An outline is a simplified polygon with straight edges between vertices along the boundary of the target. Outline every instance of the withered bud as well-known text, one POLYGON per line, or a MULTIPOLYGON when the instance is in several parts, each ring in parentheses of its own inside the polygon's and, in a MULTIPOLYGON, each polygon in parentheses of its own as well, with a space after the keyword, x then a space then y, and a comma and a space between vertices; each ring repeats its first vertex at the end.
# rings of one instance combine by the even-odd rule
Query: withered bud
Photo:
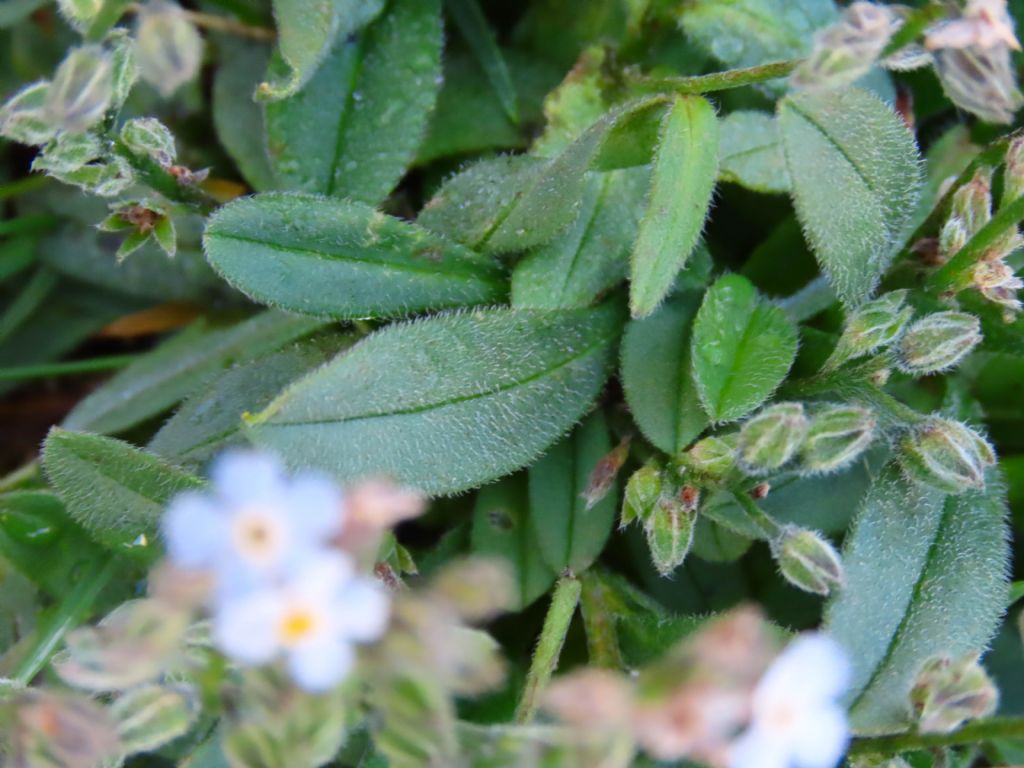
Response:
POLYGON ((911 691, 910 700, 919 719, 919 731, 927 733, 947 733, 958 728, 967 721, 987 716, 994 712, 998 701, 998 689, 979 662, 979 653, 970 653, 956 659, 944 656, 929 660, 922 668, 911 691))

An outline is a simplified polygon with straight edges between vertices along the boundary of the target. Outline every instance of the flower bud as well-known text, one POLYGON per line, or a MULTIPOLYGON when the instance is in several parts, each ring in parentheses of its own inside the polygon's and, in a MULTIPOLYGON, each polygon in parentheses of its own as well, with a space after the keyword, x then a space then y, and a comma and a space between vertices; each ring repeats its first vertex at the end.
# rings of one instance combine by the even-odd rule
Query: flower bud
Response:
POLYGON ((849 360, 868 355, 894 342, 912 316, 912 309, 904 306, 907 295, 907 290, 898 290, 887 293, 872 301, 865 303, 848 316, 843 333, 834 351, 825 366, 825 370, 832 370, 849 360))
POLYGON ((662 576, 667 576, 683 562, 691 547, 697 516, 694 504, 686 501, 685 494, 663 494, 644 521, 644 527, 653 565, 662 576))
POLYGON ((933 52, 935 70, 946 94, 954 104, 988 122, 1010 124, 1024 100, 1017 86, 1015 72, 1008 47, 1002 46, 985 48, 976 45, 964 48, 943 48, 933 52))
POLYGON ((585 502, 585 509, 590 510, 604 498, 612 488, 619 471, 629 456, 629 437, 622 440, 614 449, 600 459, 595 466, 581 495, 585 502))
POLYGON ((135 57, 135 43, 126 30, 117 28, 108 33, 108 42, 112 51, 112 107, 118 110, 122 107, 139 76, 138 68, 135 57))
POLYGON ((176 158, 176 150, 174 138, 169 129, 158 120, 154 118, 138 118, 127 121, 122 128, 120 134, 121 139, 129 150, 136 154, 150 157, 163 168, 173 163, 176 158))
POLYGON ((939 239, 939 254, 945 261, 960 250, 966 243, 969 238, 967 230, 962 220, 953 214, 942 227, 939 239))
POLYGON ((979 319, 967 313, 949 311, 930 314, 911 325, 900 341, 898 354, 900 369, 913 375, 924 375, 950 369, 956 365, 978 345, 982 339, 979 319))
POLYGON ((14 726, 10 735, 14 754, 20 758, 16 764, 30 766, 67 766, 71 768, 100 765, 119 756, 120 747, 115 725, 110 716, 96 703, 84 697, 32 688, 18 694, 14 704, 14 726))
POLYGON ((723 483, 733 471, 736 465, 736 434, 707 437, 697 442, 687 451, 680 456, 681 469, 693 474, 703 482, 713 485, 723 483))
POLYGON ((186 733, 199 714, 199 707, 193 691, 184 686, 175 688, 156 685, 146 685, 131 690, 117 698, 110 708, 110 714, 115 720, 123 751, 128 754, 153 750, 186 733))
POLYGON ((851 4, 839 21, 816 33, 812 53, 794 72, 790 83, 796 88, 833 88, 849 85, 868 72, 900 24, 900 20, 888 7, 869 2, 858 1, 851 4))
POLYGON ((871 443, 875 436, 876 419, 869 409, 854 405, 836 405, 826 407, 816 412, 810 422, 805 439, 800 448, 799 459, 805 471, 813 473, 834 471, 846 466, 860 455, 871 443))
POLYGON ((992 199, 991 194, 991 170, 983 167, 978 169, 972 179, 954 193, 951 205, 951 216, 959 219, 963 224, 969 236, 972 236, 991 220, 992 199))
POLYGON ((48 118, 45 111, 45 105, 51 85, 46 82, 38 82, 24 88, 12 96, 0 109, 0 135, 10 140, 29 145, 44 145, 55 136, 57 129, 48 118))
POLYGON ((63 130, 75 133, 83 132, 101 120, 110 105, 113 90, 111 57, 100 46, 90 45, 72 50, 60 65, 47 94, 45 109, 47 116, 63 130))
POLYGON ((827 596, 835 587, 844 585, 845 577, 840 557, 834 548, 819 534, 811 530, 789 526, 784 528, 779 538, 772 542, 772 550, 782 574, 791 584, 807 592, 827 596))
POLYGON ((1007 149, 1004 172, 1002 204, 1006 205, 1024 195, 1024 137, 1018 136, 1011 140, 1007 149))
POLYGON ((924 733, 947 733, 957 729, 966 721, 987 716, 994 712, 998 701, 998 689, 979 662, 979 653, 970 653, 955 660, 948 657, 940 657, 929 660, 922 668, 910 693, 911 703, 919 719, 918 730, 924 733))
POLYGON ((1017 296, 1017 291, 1024 287, 1024 280, 1016 276, 1014 271, 1004 260, 983 260, 976 263, 971 273, 971 284, 988 300, 1004 307, 1006 322, 1012 322, 1015 316, 1021 311, 1022 305, 1017 296))
POLYGON ((741 466, 751 474, 764 474, 779 468, 790 460, 800 446, 807 432, 808 423, 801 403, 780 403, 764 409, 745 423, 738 434, 737 453, 741 466))
POLYGON ((907 477, 913 481, 932 486, 949 493, 960 493, 969 488, 983 488, 985 469, 995 463, 996 458, 992 448, 982 436, 962 423, 934 416, 910 431, 900 442, 899 461, 907 477))
POLYGON ((201 64, 203 41, 196 29, 178 5, 162 0, 155 0, 144 6, 139 14, 136 30, 136 52, 139 71, 142 79, 154 86, 166 98, 182 85, 196 77, 201 64))
POLYGON ((661 495, 664 485, 662 471, 658 467, 648 464, 634 472, 627 483, 624 495, 620 524, 620 528, 624 528, 635 520, 645 521, 653 510, 661 495))

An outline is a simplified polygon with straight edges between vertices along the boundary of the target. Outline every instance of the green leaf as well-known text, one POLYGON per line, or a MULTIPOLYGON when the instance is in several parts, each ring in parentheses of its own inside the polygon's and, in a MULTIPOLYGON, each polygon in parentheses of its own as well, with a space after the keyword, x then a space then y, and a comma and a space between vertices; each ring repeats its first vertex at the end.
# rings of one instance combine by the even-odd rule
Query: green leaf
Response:
POLYGON ((739 110, 731 113, 720 122, 720 178, 756 191, 771 193, 790 192, 791 185, 778 129, 778 123, 774 116, 762 112, 739 110))
POLYGON ((635 421, 646 438, 659 449, 673 456, 688 446, 708 425, 708 418, 702 407, 693 378, 691 355, 691 336, 693 321, 700 303, 700 294, 686 291, 671 298, 647 318, 631 321, 624 332, 621 351, 621 377, 627 403, 635 421))
POLYGON ((288 99, 266 105, 267 144, 270 161, 281 187, 350 198, 375 205, 391 192, 415 156, 440 87, 442 34, 439 0, 392 0, 385 14, 354 38, 342 28, 332 51, 302 90, 288 99))
POLYGON ((495 158, 476 163, 449 180, 426 205, 418 219, 421 225, 479 251, 495 253, 522 250, 546 243, 576 218, 584 194, 587 171, 600 159, 606 140, 649 115, 659 113, 664 103, 660 96, 625 105, 603 116, 560 153, 549 159, 527 156, 495 158))
POLYGON ((618 501, 617 489, 613 487, 604 498, 588 511, 583 494, 597 464, 612 449, 605 418, 597 411, 568 437, 554 446, 529 469, 529 510, 538 538, 541 555, 550 568, 557 574, 569 569, 578 574, 587 568, 601 553, 613 527, 618 501))
POLYGON ((809 53, 813 31, 832 22, 838 16, 832 0, 694 0, 683 5, 679 17, 680 24, 689 37, 728 67, 747 67, 775 61, 799 57, 809 53))
POLYGON ((159 522, 165 507, 176 494, 203 485, 200 479, 157 457, 116 439, 53 428, 43 444, 42 461, 48 480, 64 502, 70 515, 98 542, 109 548, 148 558, 154 555, 152 543, 157 535, 159 522), (140 536, 148 537, 149 544, 137 542, 140 536))
POLYGON ((890 732, 910 727, 907 693, 922 662, 938 654, 954 656, 985 649, 999 624, 1008 596, 1007 562, 1008 558, 1005 493, 998 479, 990 476, 987 491, 950 496, 906 482, 894 466, 889 466, 875 483, 860 509, 842 555, 848 583, 826 610, 826 629, 846 648, 853 663, 851 722, 856 731, 864 733, 890 732))
POLYGON ((702 96, 683 96, 677 98, 665 116, 655 157, 647 209, 641 222, 631 257, 630 307, 633 317, 645 317, 655 310, 671 289, 676 275, 685 265, 699 238, 710 204, 718 167, 718 123, 713 107, 702 96))
POLYGON ((475 554, 503 560, 509 565, 516 588, 515 603, 511 610, 521 610, 543 595, 554 582, 558 573, 546 563, 539 547, 538 531, 530 514, 526 474, 520 473, 484 488, 479 492, 474 509, 471 536, 471 549, 475 554))
POLYGON ((719 279, 707 292, 697 313, 691 340, 692 367, 697 391, 707 414, 715 423, 737 420, 752 411, 765 401, 785 378, 795 358, 797 347, 797 330, 783 310, 760 298, 752 284, 740 275, 729 275, 719 279))
POLYGON ((423 310, 500 301, 505 291, 504 280, 496 264, 415 225, 382 214, 364 203, 307 195, 270 193, 230 202, 210 218, 204 240, 209 262, 233 285, 257 301, 304 314, 332 318, 357 318, 401 315, 423 310))
POLYGON ((902 242, 916 203, 921 180, 918 154, 914 139, 900 118, 876 96, 853 87, 847 90, 792 94, 778 103, 781 134, 793 190, 794 203, 806 237, 837 294, 849 308, 868 300, 902 242))
POLYGON ((445 5, 461 34, 486 75, 509 118, 515 123, 519 121, 516 92, 511 80, 509 70, 492 32, 476 0, 445 0, 445 5))
POLYGON ((277 23, 278 52, 285 66, 279 76, 261 84, 257 90, 257 98, 275 100, 291 96, 305 85, 317 71, 336 39, 343 40, 353 34, 379 14, 384 4, 384 0, 273 0, 274 17, 277 23))
POLYGON ((524 308, 551 309, 587 306, 625 278, 629 252, 635 239, 644 204, 649 175, 645 167, 589 174, 579 215, 574 223, 554 240, 532 252, 518 263, 512 275, 512 305, 524 308))
POLYGON ((210 330, 205 321, 198 321, 120 372, 77 404, 61 425, 68 430, 104 433, 117 433, 165 411, 190 394, 203 386, 229 365, 248 361, 322 328, 323 322, 270 311, 228 327, 210 330))
POLYGON ((252 439, 280 453, 293 466, 322 468, 345 480, 381 473, 430 494, 451 494, 474 487, 528 464, 565 432, 587 411, 609 375, 621 320, 618 306, 606 305, 593 309, 546 312, 523 310, 477 310, 393 325, 372 335, 336 359, 294 384, 253 421, 252 439))
POLYGON ((354 341, 353 335, 325 334, 301 342, 226 371, 209 388, 191 396, 156 434, 147 449, 180 464, 196 465, 207 461, 227 447, 246 442, 242 430, 242 420, 245 414, 259 411, 267 406, 278 393, 290 383, 321 364, 354 341))

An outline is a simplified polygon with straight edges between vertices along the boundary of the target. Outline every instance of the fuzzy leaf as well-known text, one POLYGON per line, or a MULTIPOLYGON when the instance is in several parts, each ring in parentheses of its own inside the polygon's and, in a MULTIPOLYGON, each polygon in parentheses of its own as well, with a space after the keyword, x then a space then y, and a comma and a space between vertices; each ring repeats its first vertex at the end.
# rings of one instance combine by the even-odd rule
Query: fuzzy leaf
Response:
POLYGON ((541 553, 537 529, 530 513, 526 474, 519 474, 483 488, 478 494, 474 510, 471 538, 471 549, 475 554, 503 559, 509 566, 516 589, 514 605, 509 607, 513 610, 521 610, 543 595, 554 582, 557 572, 548 565, 541 553))
POLYGON ((763 300, 749 281, 739 275, 728 275, 718 280, 707 292, 697 313, 691 340, 692 365, 697 391, 707 414, 715 422, 733 421, 749 413, 768 398, 786 376, 795 358, 797 347, 797 332, 792 322, 782 309, 763 300))
POLYGON ((907 694, 917 672, 926 659, 940 654, 954 656, 985 649, 999 624, 1008 596, 1008 557, 1005 492, 997 478, 990 477, 987 491, 950 496, 909 483, 890 465, 875 483, 865 499, 845 544, 843 558, 847 584, 826 611, 826 629, 846 648, 854 665, 851 722, 857 732, 873 733, 903 730, 911 724, 907 694))
POLYGON ((766 113, 740 110, 731 113, 720 122, 720 179, 727 181, 732 181, 755 191, 773 193, 790 191, 791 185, 775 117, 766 113))
POLYGON ((267 144, 270 161, 283 188, 350 198, 373 204, 386 198, 414 158, 440 87, 442 34, 439 0, 393 0, 385 13, 355 38, 342 28, 332 51, 302 90, 288 99, 266 105, 267 144))
POLYGON ((166 505, 177 493, 202 486, 200 479, 157 457, 116 439, 53 428, 43 445, 42 459, 47 478, 66 506, 69 513, 98 542, 116 550, 134 551, 147 556, 153 553, 153 547, 132 545, 141 534, 152 542, 157 534, 158 524, 166 505))
POLYGON ((311 333, 323 325, 322 321, 285 315, 277 312, 266 312, 229 327, 209 330, 204 320, 197 322, 127 367, 78 403, 61 425, 68 430, 104 433, 117 433, 165 411, 210 380, 230 364, 248 361, 311 333))
POLYGON ((649 317, 629 322, 623 335, 621 377, 627 401, 634 419, 646 438, 662 451, 674 456, 688 445, 708 426, 708 418, 702 407, 693 378, 691 355, 691 330, 700 300, 699 294, 687 292, 672 297, 649 317))
POLYGON ((393 325, 372 335, 320 369, 295 383, 252 422, 252 439, 280 453, 290 465, 325 469, 343 480, 380 473, 430 494, 456 493, 505 475, 535 459, 587 411, 609 374, 621 320, 618 306, 606 305, 593 309, 546 312, 523 310, 479 310, 393 325))
POLYGON ((628 256, 637 232, 639 220, 642 213, 649 174, 644 167, 592 174, 588 177, 580 212, 575 222, 554 240, 532 252, 518 263, 512 275, 512 305, 523 308, 552 309, 588 306, 597 298, 625 278, 628 256))
POLYGON ((916 203, 921 180, 918 154, 914 139, 900 118, 876 96, 855 88, 838 91, 795 93, 780 101, 778 109, 780 127, 796 210, 808 241, 837 294, 849 308, 868 300, 901 244, 916 203))
POLYGON ((699 238, 710 204, 718 167, 718 123, 713 107, 701 96, 677 97, 664 118, 652 172, 651 185, 646 211, 641 221, 631 257, 630 307, 633 317, 644 317, 654 311, 671 289, 676 275, 685 265, 699 238))
POLYGON ((422 228, 378 212, 366 204, 317 196, 271 193, 236 201, 221 208, 209 221, 204 241, 209 262, 233 285, 257 301, 304 314, 332 318, 356 318, 400 315, 422 310, 499 301, 505 292, 504 280, 496 265, 463 247, 447 241, 422 228))
POLYGON ((585 421, 571 436, 552 447, 542 458, 529 469, 529 510, 538 538, 541 555, 550 568, 557 574, 569 569, 576 573, 582 572, 599 556, 612 529, 617 508, 618 494, 614 487, 591 509, 586 509, 586 501, 582 496, 598 463, 612 448, 604 416, 598 411, 585 421))

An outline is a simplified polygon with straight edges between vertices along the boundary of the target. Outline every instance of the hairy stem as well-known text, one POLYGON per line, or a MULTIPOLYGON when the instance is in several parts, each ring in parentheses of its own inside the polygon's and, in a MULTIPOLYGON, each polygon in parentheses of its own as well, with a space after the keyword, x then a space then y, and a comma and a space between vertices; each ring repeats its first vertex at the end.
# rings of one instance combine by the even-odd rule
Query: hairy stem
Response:
POLYGON ((594 666, 610 669, 621 669, 625 666, 618 643, 615 612, 609 604, 609 590, 600 578, 591 570, 581 576, 582 589, 580 599, 580 607, 585 631, 590 662, 594 666))
POLYGON ((764 82, 787 76, 801 63, 802 59, 791 59, 752 67, 730 70, 698 76, 682 77, 640 78, 634 83, 641 91, 662 93, 699 94, 731 89, 764 82))
POLYGON ((568 574, 560 579, 556 585, 534 654, 520 701, 516 711, 515 719, 517 723, 525 723, 532 720, 539 705, 541 696, 557 666, 560 655, 571 620, 575 612, 581 593, 581 583, 575 576, 568 574))
POLYGON ((1024 737, 1024 718, 992 718, 971 723, 951 733, 908 733, 885 736, 856 738, 852 743, 849 751, 849 755, 879 754, 892 755, 906 751, 973 744, 994 739, 1024 737))

